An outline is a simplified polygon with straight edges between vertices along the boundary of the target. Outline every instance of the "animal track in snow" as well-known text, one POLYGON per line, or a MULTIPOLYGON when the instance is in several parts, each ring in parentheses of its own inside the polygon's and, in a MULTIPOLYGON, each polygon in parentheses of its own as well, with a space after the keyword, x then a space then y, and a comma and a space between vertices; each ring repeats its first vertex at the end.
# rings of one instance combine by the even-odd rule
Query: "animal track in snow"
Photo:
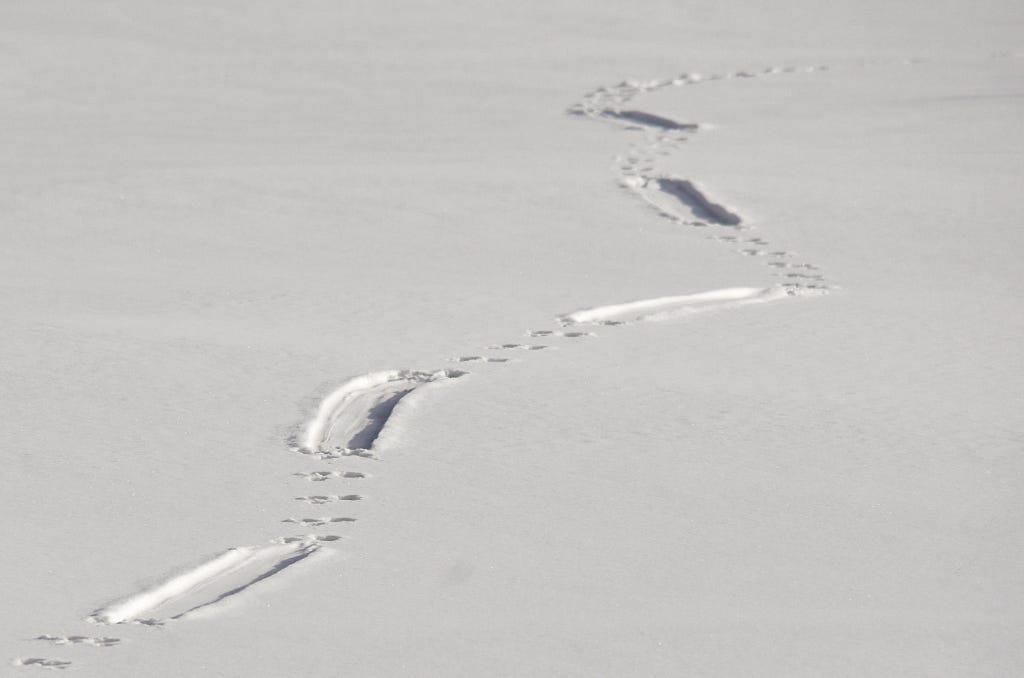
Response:
POLYGON ((726 226, 739 226, 742 222, 741 217, 733 211, 708 197, 705 191, 689 180, 671 177, 660 177, 655 180, 659 189, 663 192, 676 198, 681 203, 688 207, 698 219, 726 226))
POLYGON ((636 110, 623 110, 615 111, 609 110, 602 113, 603 117, 642 127, 651 127, 664 130, 674 130, 695 131, 700 127, 692 123, 681 123, 659 115, 636 110))
MULTIPOLYGON (((618 158, 615 167, 621 185, 646 202, 659 216, 681 225, 704 228, 712 225, 740 229, 751 228, 736 211, 710 198, 708 192, 689 179, 654 174, 655 160, 677 150, 691 135, 714 126, 697 123, 678 123, 671 117, 640 110, 632 103, 639 95, 670 87, 694 86, 713 81, 767 77, 800 72, 827 71, 827 66, 773 66, 757 71, 743 71, 706 75, 688 72, 672 78, 645 81, 627 80, 613 86, 602 86, 590 91, 567 110, 571 114, 614 124, 622 129, 643 131, 643 141, 634 144, 625 155, 618 158), (690 214, 679 212, 680 205, 690 214)), ((829 286, 816 279, 811 285, 789 283, 780 287, 793 294, 803 290, 820 294, 828 290, 829 286)), ((742 254, 762 258, 768 265, 775 254, 748 247, 738 251, 742 254)), ((759 237, 744 240, 752 245, 766 246, 767 242, 759 237)), ((737 241, 719 236, 711 236, 718 240, 737 241)))
POLYGON ((741 287, 716 290, 701 293, 657 298, 580 310, 559 317, 558 321, 564 325, 585 323, 624 324, 667 320, 700 313, 774 301, 797 295, 798 291, 777 286, 765 288, 741 287))
POLYGON ((527 332, 527 336, 532 337, 555 337, 574 338, 595 337, 595 333, 584 331, 567 331, 569 332, 550 330, 533 330, 527 332))
POLYGON ((822 294, 826 293, 831 289, 828 285, 820 283, 806 283, 787 282, 779 284, 779 287, 783 288, 790 292, 795 296, 800 295, 822 294))
POLYGON ((773 274, 773 275, 790 279, 824 280, 824 276, 818 274, 796 273, 784 273, 786 274, 777 273, 773 274))
POLYGON ((339 479, 343 478, 348 479, 354 478, 358 479, 365 478, 367 475, 361 472, 349 471, 315 471, 313 472, 301 472, 293 473, 294 476, 301 477, 312 482, 321 482, 333 479, 339 479))
POLYGON ((347 495, 316 495, 300 497, 295 497, 295 501, 300 501, 314 505, 320 505, 342 501, 358 501, 363 499, 363 496, 355 494, 347 495))
POLYGON ((99 647, 111 647, 120 644, 121 640, 117 638, 107 637, 92 637, 79 635, 69 636, 58 636, 45 634, 36 637, 32 640, 48 642, 57 645, 74 645, 81 644, 99 647))
POLYGON ((512 343, 508 343, 504 344, 497 344, 486 347, 491 350, 518 350, 533 351, 546 349, 550 347, 543 345, 532 345, 512 343))
POLYGON ((35 666, 39 668, 51 670, 64 670, 71 666, 72 662, 66 661, 34 657, 32 658, 18 658, 13 661, 14 666, 35 666))
MULTIPOLYGON (((612 87, 601 87, 587 94, 569 112, 642 132, 645 143, 635 145, 616 164, 621 183, 651 205, 660 215, 684 226, 726 228, 733 232, 747 228, 739 212, 711 198, 708 191, 690 179, 655 174, 656 160, 681 149, 689 136, 709 127, 626 106, 637 95, 667 87, 692 86, 715 80, 762 77, 797 69, 772 67, 759 73, 743 71, 721 75, 685 74, 666 80, 626 81, 612 87)), ((341 540, 340 535, 298 535, 279 538, 267 546, 233 548, 200 564, 96 610, 88 621, 100 624, 131 623, 157 626, 213 609, 303 561, 322 549, 321 544, 341 540)), ((377 441, 405 397, 422 386, 462 377, 466 372, 444 370, 433 372, 401 371, 377 372, 350 379, 325 397, 315 414, 291 441, 293 450, 326 460, 352 456, 376 459, 377 441)), ((743 254, 762 257, 787 282, 771 287, 738 287, 693 294, 657 298, 580 310, 559 317, 562 326, 584 323, 618 325, 666 319, 790 297, 825 293, 828 289, 821 275, 802 272, 818 270, 813 264, 781 260, 795 255, 784 251, 766 252, 768 241, 757 237, 742 239, 743 254)), ((117 639, 80 636, 39 636, 36 640, 61 644, 89 644, 108 648, 121 642, 117 639)), ((347 517, 286 518, 282 522, 310 529, 355 520, 347 517)), ((312 471, 293 474, 313 482, 366 476, 355 471, 312 471)), ((361 494, 295 496, 295 500, 315 505, 363 499, 361 494)), ((56 669, 68 668, 70 662, 39 658, 16 659, 16 665, 56 669)), ((527 336, 576 338, 594 336, 591 332, 534 330, 527 336)), ((511 343, 489 346, 495 350, 540 351, 548 346, 511 343)), ((448 359, 454 362, 509 362, 509 358, 462 356, 448 359)), ((741 242, 737 236, 709 236, 727 242, 741 242)), ((807 71, 826 69, 812 66, 807 71)))
POLYGON ((444 370, 429 372, 403 370, 372 373, 348 380, 324 399, 315 415, 307 424, 302 434, 298 452, 330 458, 349 455, 371 456, 374 444, 401 400, 414 390, 428 384, 460 377, 467 373, 454 370, 444 370))
POLYGON ((319 548, 318 544, 309 540, 303 540, 295 543, 233 548, 142 590, 97 609, 86 620, 98 624, 118 624, 135 621, 152 624, 160 624, 184 618, 215 607, 248 591, 254 586, 288 569, 316 553, 319 548))
POLYGON ((462 356, 447 359, 451 362, 459 362, 461 363, 468 362, 503 363, 510 362, 510 358, 487 357, 483 356, 462 356))
POLYGON ((807 263, 794 263, 783 261, 773 261, 766 264, 770 267, 777 268, 799 268, 809 270, 819 270, 817 266, 807 263))
POLYGON ((338 541, 344 538, 338 535, 319 535, 311 534, 310 535, 283 537, 279 538, 274 542, 282 544, 300 544, 323 543, 338 541))
POLYGON ((357 518, 345 517, 324 517, 320 518, 286 518, 280 522, 294 524, 306 527, 319 527, 334 523, 351 522, 355 522, 357 518))
POLYGON ((709 198, 705 191, 689 180, 672 177, 661 177, 626 172, 619 181, 623 186, 642 199, 662 217, 683 225, 705 228, 711 226, 722 226, 740 229, 744 228, 741 217, 734 211, 709 198), (688 211, 688 216, 678 211, 680 205, 688 211))
POLYGON ((356 457, 370 459, 378 459, 370 450, 354 448, 356 449, 337 446, 327 449, 321 449, 314 452, 302 450, 301 448, 294 448, 302 453, 314 456, 322 460, 331 460, 346 457, 356 457))

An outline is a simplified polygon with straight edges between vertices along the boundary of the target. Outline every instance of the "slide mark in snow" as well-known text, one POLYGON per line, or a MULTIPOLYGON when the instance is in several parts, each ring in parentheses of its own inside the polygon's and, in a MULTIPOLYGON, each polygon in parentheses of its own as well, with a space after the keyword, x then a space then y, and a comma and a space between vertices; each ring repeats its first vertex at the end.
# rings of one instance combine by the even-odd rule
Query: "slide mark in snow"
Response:
MULTIPOLYGON (((667 80, 627 81, 612 87, 601 87, 585 95, 569 112, 614 124, 622 128, 643 131, 647 143, 634 145, 628 155, 617 162, 621 182, 653 206, 661 215, 683 225, 705 227, 711 225, 744 228, 739 214, 715 201, 689 179, 653 175, 656 157, 672 154, 693 133, 709 126, 679 122, 667 117, 623 106, 638 94, 672 86, 693 85, 707 81, 795 72, 795 68, 769 68, 759 73, 741 72, 705 77, 689 73, 667 80), (699 221, 688 221, 674 210, 681 202, 699 221)), ((233 548, 203 563, 126 598, 97 609, 87 620, 99 624, 135 623, 155 626, 215 607, 318 552, 321 543, 341 540, 341 535, 306 535, 281 537, 269 546, 233 548)), ((313 417, 292 440, 294 450, 328 459, 344 456, 374 457, 373 447, 402 399, 423 385, 464 376, 464 372, 448 370, 433 372, 397 371, 371 373, 347 381, 325 398, 313 417)), ((828 288, 813 264, 773 260, 792 255, 782 251, 769 252, 767 240, 747 237, 742 254, 765 257, 768 266, 787 282, 769 288, 731 288, 695 294, 658 298, 581 310, 559 317, 560 324, 593 323, 611 325, 668 319, 695 313, 814 293, 824 293, 828 288)), ((59 645, 92 645, 106 648, 120 643, 119 638, 43 635, 33 639, 59 645)), ((308 528, 356 520, 348 517, 286 518, 282 522, 308 528)), ((63 670, 72 662, 35 657, 14 659, 14 665, 63 670)), ((358 472, 318 471, 293 474, 311 481, 366 477, 358 472)), ((295 497, 312 505, 363 499, 360 494, 295 497)), ((585 337, 591 332, 528 331, 530 337, 585 337)), ((508 358, 465 356, 449 359, 458 362, 507 362, 508 358)), ((541 345, 499 344, 488 348, 532 351, 547 348, 541 345)), ((727 242, 739 242, 736 236, 709 236, 727 242)), ((813 66, 806 71, 827 69, 813 66)))
POLYGON ((639 126, 656 128, 664 130, 698 131, 699 125, 691 123, 680 123, 665 117, 637 110, 608 110, 600 114, 604 117, 639 126))
POLYGON ((53 670, 64 670, 71 666, 71 661, 66 661, 34 657, 32 658, 17 658, 12 662, 16 666, 33 666, 44 669, 53 670))
POLYGON ((306 539, 296 543, 234 548, 143 590, 97 609, 86 621, 98 624, 117 624, 131 622, 158 624, 192 615, 250 590, 253 586, 282 572, 316 552, 320 546, 306 539))
POLYGON ((355 478, 359 479, 366 478, 366 474, 361 472, 349 471, 315 471, 313 472, 299 472, 293 473, 294 476, 303 478, 312 482, 323 482, 331 479, 348 478, 355 478))
POLYGON ((67 636, 57 636, 45 634, 36 637, 32 640, 48 642, 55 645, 76 645, 81 644, 99 647, 111 647, 120 644, 121 640, 117 638, 107 637, 92 637, 79 635, 67 636))
POLYGON ((464 356, 454 357, 447 359, 451 362, 460 362, 458 363, 471 362, 498 363, 510 362, 511 358, 501 358, 472 355, 473 356, 464 356))
POLYGON ((332 523, 351 522, 355 522, 356 518, 346 517, 324 517, 320 518, 286 518, 280 522, 294 524, 306 527, 320 527, 332 523))
POLYGON ((517 350, 534 351, 546 349, 548 347, 544 345, 532 345, 512 343, 507 343, 503 344, 496 344, 486 347, 491 350, 517 350))
POLYGON ((661 216, 686 225, 697 226, 715 225, 742 228, 743 220, 737 212, 709 198, 706 191, 690 180, 667 176, 649 176, 626 172, 621 179, 621 184, 638 195, 654 208, 661 216), (675 210, 680 205, 689 211, 694 220, 689 220, 675 210))
POLYGON ((286 537, 282 537, 276 540, 276 543, 284 544, 311 543, 321 543, 339 541, 345 537, 337 535, 324 535, 306 534, 308 535, 286 537))
POLYGON ((358 501, 364 498, 361 495, 352 494, 348 495, 316 495, 300 497, 295 497, 295 501, 301 501, 313 505, 319 505, 341 501, 358 501))
POLYGON ((735 287, 693 294, 656 298, 579 310, 559 317, 558 321, 564 325, 587 323, 614 325, 667 320, 695 314, 752 304, 768 302, 795 296, 798 292, 780 287, 757 288, 751 287, 735 287))
MULTIPOLYGON (((708 192, 689 179, 656 174, 657 158, 677 152, 693 134, 714 127, 706 124, 678 123, 670 117, 638 109, 634 101, 638 96, 666 88, 702 85, 709 82, 752 78, 775 77, 779 74, 806 73, 829 70, 826 66, 792 67, 776 67, 755 71, 740 71, 708 75, 685 73, 672 78, 641 81, 627 80, 612 86, 602 86, 588 92, 567 111, 572 114, 611 124, 626 130, 641 130, 644 140, 631 145, 627 153, 618 158, 614 167, 621 185, 646 202, 661 217, 683 226, 706 228, 712 226, 743 230, 751 228, 738 212, 710 198, 708 192)), ((803 278, 789 276, 780 287, 790 291, 825 293, 831 288, 824 277, 803 278)), ((772 255, 766 251, 769 242, 763 239, 749 239, 751 245, 737 251, 741 254, 759 258, 768 264, 772 255)), ((715 239, 729 241, 724 237, 714 236, 715 239)))
POLYGON ((427 384, 462 377, 466 372, 451 370, 428 372, 403 370, 372 373, 348 380, 324 399, 315 415, 307 424, 301 436, 298 451, 327 458, 350 455, 371 456, 374 444, 401 400, 414 390, 427 384))
POLYGON ((584 331, 572 331, 566 332, 550 330, 532 330, 527 332, 527 336, 536 338, 537 337, 552 337, 577 338, 592 337, 597 336, 593 333, 584 331))
POLYGON ((720 204, 708 198, 704 191, 695 184, 689 180, 670 177, 656 178, 657 185, 661 191, 676 198, 690 209, 697 218, 706 220, 718 224, 728 226, 740 226, 742 221, 739 215, 720 204))

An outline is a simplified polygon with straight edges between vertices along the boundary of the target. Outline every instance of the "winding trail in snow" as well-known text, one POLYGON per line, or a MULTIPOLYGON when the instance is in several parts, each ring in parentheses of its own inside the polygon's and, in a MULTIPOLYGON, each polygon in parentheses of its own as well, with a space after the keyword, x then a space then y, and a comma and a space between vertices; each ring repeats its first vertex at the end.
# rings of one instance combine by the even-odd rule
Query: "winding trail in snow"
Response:
POLYGON ((827 65, 801 67, 772 67, 757 71, 739 71, 705 76, 694 73, 685 73, 668 79, 644 81, 625 81, 613 86, 602 86, 588 92, 566 111, 570 114, 610 124, 622 129, 642 133, 641 140, 631 145, 625 155, 617 157, 613 166, 619 185, 656 212, 658 216, 684 227, 717 230, 708 238, 738 247, 737 252, 743 256, 759 257, 781 281, 775 285, 758 288, 746 286, 611 304, 563 314, 556 319, 563 325, 583 323, 618 324, 668 320, 702 312, 732 308, 748 304, 827 294, 832 287, 817 265, 797 258, 792 252, 772 248, 768 240, 747 234, 754 227, 742 215, 742 211, 713 197, 713 192, 694 179, 655 172, 658 158, 678 152, 691 136, 714 128, 706 123, 682 122, 636 108, 634 100, 641 95, 671 87, 689 87, 722 80, 759 78, 787 74, 825 72, 831 70, 827 65))
POLYGON ((87 620, 94 623, 111 624, 138 622, 159 625, 168 620, 182 619, 213 607, 313 555, 319 547, 314 537, 295 543, 272 544, 260 547, 243 547, 233 548, 156 584, 96 610, 87 620))
POLYGON ((441 370, 430 372, 407 370, 396 370, 371 373, 348 380, 323 399, 317 412, 307 423, 300 437, 297 451, 325 459, 347 456, 372 456, 374 444, 397 407, 404 398, 418 388, 429 384, 461 377, 467 373, 457 370, 441 370))
POLYGON ((558 321, 563 325, 587 323, 607 325, 616 325, 673 319, 708 311, 731 308, 752 304, 769 302, 786 298, 789 292, 779 288, 752 288, 736 287, 700 293, 648 299, 633 302, 596 307, 573 312, 559 317, 558 321))
MULTIPOLYGON (((721 79, 762 77, 784 73, 827 71, 825 66, 802 68, 779 68, 706 76, 685 74, 667 80, 631 81, 590 91, 567 112, 643 134, 613 165, 619 184, 662 217, 682 226, 723 231, 707 237, 739 248, 739 254, 759 257, 784 282, 769 286, 741 286, 709 291, 670 291, 670 296, 605 304, 562 314, 553 319, 560 327, 585 324, 607 326, 670 320, 701 313, 824 293, 830 288, 816 265, 797 260, 791 253, 772 249, 766 239, 743 235, 751 228, 738 209, 714 198, 712 192, 692 178, 655 173, 656 158, 677 152, 691 134, 702 133, 708 126, 674 119, 637 108, 633 102, 639 95, 667 87, 684 87, 721 79)), ((265 544, 229 548, 97 608, 85 621, 98 625, 137 624, 154 627, 214 613, 269 580, 301 569, 308 560, 319 560, 330 548, 323 545, 344 538, 334 534, 307 533, 282 536, 265 544)), ((312 459, 324 464, 380 464, 388 447, 385 431, 400 416, 411 394, 469 375, 463 370, 443 369, 431 371, 399 370, 375 372, 350 378, 328 393, 305 423, 289 438, 289 449, 307 462, 312 459)), ((550 346, 506 341, 484 347, 500 355, 475 354, 447 358, 458 363, 514 363, 508 351, 527 355, 550 346)), ((341 484, 364 483, 373 476, 364 470, 306 469, 291 474, 309 481, 341 484)), ((278 522, 306 531, 356 522, 351 516, 284 517, 278 522)), ((117 646, 122 640, 110 637, 40 635, 31 640, 58 645, 117 646)), ((345 505, 365 499, 359 492, 294 496, 295 500, 313 506, 345 505)), ((583 330, 535 329, 526 331, 526 337, 559 341, 592 338, 596 333, 583 330)), ((13 665, 58 670, 72 666, 70 660, 29 657, 13 659, 13 665)))

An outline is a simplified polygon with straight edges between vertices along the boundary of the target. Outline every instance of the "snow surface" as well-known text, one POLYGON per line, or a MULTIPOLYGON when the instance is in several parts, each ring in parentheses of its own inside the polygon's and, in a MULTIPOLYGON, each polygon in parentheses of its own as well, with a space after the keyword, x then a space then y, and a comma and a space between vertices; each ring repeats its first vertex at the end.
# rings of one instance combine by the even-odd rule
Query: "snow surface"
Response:
POLYGON ((548 3, 186 2, 33 0, 0 6, 0 173, 0 269, 5 541, 0 563, 0 644, 11 676, 56 669, 83 676, 1006 676, 1024 673, 1022 551, 1021 178, 1024 173, 1024 64, 1018 52, 1024 12, 1015 2, 548 3), (588 320, 614 322, 670 299, 666 322, 559 327, 574 311, 605 309, 588 320), (775 301, 692 315, 691 302, 738 288, 775 301))

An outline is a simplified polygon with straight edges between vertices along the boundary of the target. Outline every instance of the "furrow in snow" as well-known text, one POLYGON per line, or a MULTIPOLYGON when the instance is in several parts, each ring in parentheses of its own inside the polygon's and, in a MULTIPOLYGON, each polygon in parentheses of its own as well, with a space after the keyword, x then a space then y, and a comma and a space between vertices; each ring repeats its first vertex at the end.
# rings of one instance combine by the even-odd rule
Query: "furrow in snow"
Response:
POLYGON ((68 661, 44 658, 36 657, 29 657, 25 658, 15 658, 12 663, 15 666, 34 666, 46 670, 65 670, 71 666, 72 662, 68 661))
POLYGON ((658 177, 655 181, 660 191, 675 198, 689 208, 696 217, 718 224, 728 226, 739 226, 742 222, 741 217, 735 212, 709 198, 703 190, 690 180, 668 177, 658 177))
POLYGON ((637 110, 606 110, 601 113, 602 117, 642 127, 651 127, 664 130, 689 131, 698 131, 699 125, 692 123, 681 123, 665 117, 637 110))
POLYGON ((343 384, 324 399, 315 415, 307 424, 300 439, 300 451, 313 454, 334 449, 353 452, 370 450, 387 423, 398 403, 415 389, 429 383, 460 377, 466 373, 455 370, 443 370, 435 372, 423 372, 403 370, 371 373, 351 379, 343 384))
POLYGON ((783 299, 792 296, 796 296, 796 291, 778 287, 759 288, 749 287, 734 287, 693 294, 648 299, 632 302, 584 309, 560 316, 557 320, 564 325, 585 323, 602 324, 623 324, 666 320, 694 314, 783 299))
POLYGON ((305 540, 296 543, 272 544, 266 546, 233 548, 194 567, 129 596, 97 609, 87 620, 94 623, 115 624, 135 621, 149 623, 158 623, 182 618, 201 609, 208 608, 245 591, 313 554, 320 548, 315 541, 305 540))

